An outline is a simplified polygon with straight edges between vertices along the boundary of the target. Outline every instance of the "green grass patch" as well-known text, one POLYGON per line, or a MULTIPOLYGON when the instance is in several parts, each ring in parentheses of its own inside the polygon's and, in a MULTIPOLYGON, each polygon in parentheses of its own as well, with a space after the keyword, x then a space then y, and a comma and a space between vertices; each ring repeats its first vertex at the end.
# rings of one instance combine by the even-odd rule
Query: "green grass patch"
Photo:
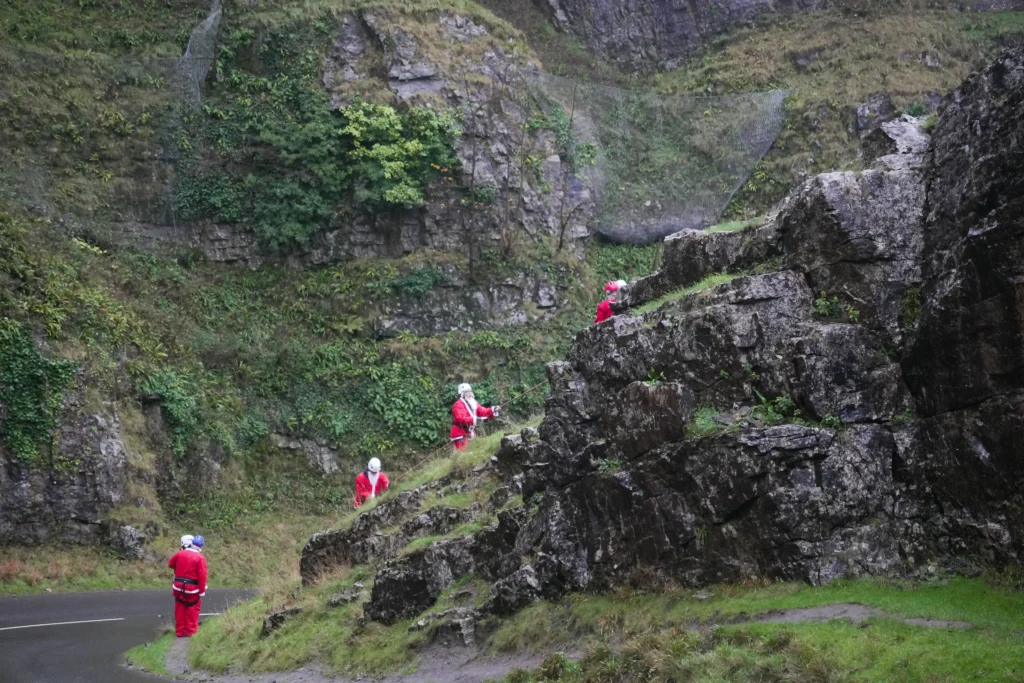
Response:
MULTIPOLYGON (((704 601, 693 599, 694 591, 636 593, 624 590, 613 594, 572 596, 558 605, 543 603, 525 609, 500 626, 489 643, 495 650, 509 652, 580 648, 589 653, 576 665, 563 668, 562 676, 545 680, 581 681, 630 680, 659 681, 880 681, 884 680, 929 681, 1020 680, 1024 667, 1024 651, 1017 644, 1024 621, 1024 594, 997 589, 979 579, 954 578, 946 582, 841 581, 818 589, 801 584, 776 584, 762 587, 718 586, 709 589, 715 596, 704 601), (718 627, 702 635, 688 629, 693 622, 714 620, 781 609, 819 606, 848 601, 877 607, 894 616, 969 621, 975 626, 966 630, 912 626, 894 619, 872 618, 860 627, 844 622, 785 624, 748 624, 718 627)), ((538 672, 516 672, 507 681, 539 681, 538 672)))
POLYGON ((401 555, 408 555, 429 546, 438 541, 459 538, 463 536, 474 534, 482 529, 489 523, 493 521, 493 517, 485 517, 485 518, 459 525, 447 534, 434 536, 421 537, 410 542, 402 551, 401 555))
POLYGON ((705 232, 713 233, 724 232, 734 232, 746 229, 746 228, 760 226, 764 221, 764 216, 760 216, 749 220, 740 220, 724 222, 707 228, 705 232))
MULTIPOLYGON (((410 619, 388 628, 374 622, 359 628, 360 602, 333 608, 327 607, 327 599, 333 593, 351 586, 359 575, 351 570, 338 578, 326 580, 317 586, 304 588, 285 583, 267 590, 260 597, 233 607, 215 620, 208 622, 192 640, 189 655, 191 665, 197 668, 222 673, 232 666, 241 666, 244 670, 253 672, 284 671, 298 668, 311 661, 319 661, 333 671, 354 674, 379 674, 399 670, 414 663, 416 647, 424 641, 424 633, 409 633, 410 619), (260 638, 259 633, 264 615, 286 606, 301 606, 304 613, 288 621, 268 638, 260 638)), ((371 582, 360 576, 369 591, 371 582)))
POLYGON ((714 406, 700 406, 695 411, 687 430, 688 435, 696 437, 706 436, 721 431, 725 428, 713 419, 719 412, 714 406))
POLYGON ((632 313, 636 315, 642 315, 658 309, 666 303, 679 300, 693 294, 704 291, 729 282, 739 276, 740 274, 720 273, 711 275, 692 285, 671 292, 653 301, 648 302, 633 309, 632 313))
POLYGON ((147 643, 133 648, 126 653, 126 659, 132 665, 147 672, 157 675, 169 676, 170 672, 166 668, 166 660, 168 652, 175 641, 175 635, 173 631, 168 631, 151 643, 147 643))
MULTIPOLYGON (((577 665, 562 664, 561 678, 520 672, 506 680, 621 681, 885 681, 1015 681, 1024 669, 1024 653, 1019 646, 1019 635, 1024 629, 1024 594, 994 587, 994 580, 954 578, 929 582, 868 580, 840 581, 821 588, 791 583, 763 585, 723 585, 710 587, 711 599, 697 600, 693 590, 637 591, 623 589, 609 594, 574 594, 556 603, 540 602, 499 623, 484 647, 505 653, 580 651, 587 653, 577 665), (872 618, 859 627, 844 622, 785 624, 744 623, 693 632, 692 626, 777 610, 853 602, 877 607, 895 618, 872 618), (905 617, 958 620, 974 624, 967 630, 910 626, 896 619, 905 617)), ((408 633, 412 619, 387 627, 372 623, 362 630, 356 626, 361 612, 357 604, 331 609, 326 607, 327 596, 360 580, 368 584, 366 568, 355 568, 313 587, 280 586, 208 623, 192 641, 191 663, 198 668, 221 672, 234 665, 251 672, 284 671, 315 661, 346 675, 377 675, 412 668, 429 632, 408 633), (301 606, 306 610, 267 639, 257 637, 264 614, 287 605, 301 606)), ((455 605, 454 594, 472 587, 477 605, 487 598, 487 583, 466 576, 451 586, 431 612, 455 605)))

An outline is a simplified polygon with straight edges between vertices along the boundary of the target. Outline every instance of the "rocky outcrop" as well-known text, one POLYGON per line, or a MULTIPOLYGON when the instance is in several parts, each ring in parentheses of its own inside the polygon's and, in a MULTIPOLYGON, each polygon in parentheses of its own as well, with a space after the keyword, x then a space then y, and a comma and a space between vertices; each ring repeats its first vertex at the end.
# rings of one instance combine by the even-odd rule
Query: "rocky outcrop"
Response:
POLYGON ((328 475, 336 472, 339 468, 337 448, 323 439, 299 438, 277 433, 271 433, 271 440, 278 449, 297 451, 306 455, 310 468, 323 475, 328 475))
POLYGON ((718 232, 681 231, 665 238, 661 268, 654 273, 629 284, 613 306, 613 311, 622 312, 659 298, 673 291, 693 285, 712 274, 743 272, 782 255, 777 225, 777 213, 773 213, 763 224, 742 230, 718 232))
POLYGON ((266 638, 286 623, 290 619, 302 613, 304 608, 298 607, 294 607, 270 614, 264 619, 260 634, 260 638, 266 638))
MULTIPOLYGON (((924 565, 966 570, 968 563, 1005 563, 1024 555, 1024 459, 1020 454, 1024 411, 1019 290, 1024 236, 1024 48, 1008 52, 946 100, 932 146, 911 118, 883 124, 889 153, 861 174, 825 174, 808 182, 785 203, 771 223, 771 244, 782 251, 780 272, 750 275, 667 301, 644 316, 622 313, 578 333, 566 361, 549 364, 550 395, 540 427, 504 439, 495 460, 506 481, 521 477, 526 506, 502 513, 499 522, 471 536, 446 540, 382 566, 365 614, 388 623, 428 608, 459 574, 472 572, 493 583, 485 610, 501 615, 573 591, 666 581, 691 586, 758 578, 827 582, 839 577, 902 574, 924 565), (818 288, 831 288, 863 306, 863 314, 838 321, 813 308, 818 288), (920 291, 920 312, 909 316, 910 291, 920 291)), ((705 262, 735 266, 745 238, 686 235, 665 248, 704 252, 705 262)), ((700 274, 669 265, 659 278, 686 283, 700 274)))
MULTIPOLYGON (((0 545, 12 543, 31 545, 49 542, 97 543, 107 539, 102 523, 105 515, 120 504, 124 495, 126 462, 126 450, 121 438, 119 418, 113 404, 93 405, 86 399, 86 390, 79 377, 79 385, 66 394, 60 426, 55 436, 51 456, 40 466, 23 464, 7 455, 0 443, 0 545)), ((119 542, 124 535, 116 532, 113 539, 119 542)), ((0 405, 0 420, 4 412, 0 405)))
POLYGON ((373 620, 389 623, 414 616, 433 605, 444 591, 459 577, 471 573, 493 579, 513 573, 522 559, 515 555, 515 542, 522 529, 525 513, 521 507, 499 513, 497 520, 475 534, 459 538, 440 540, 425 548, 385 563, 376 574, 370 600, 364 606, 364 614, 373 620))
POLYGON ((156 560, 152 552, 145 549, 148 538, 144 532, 130 525, 113 523, 106 523, 107 535, 106 542, 113 550, 128 560, 151 559, 156 560))
POLYGON ((398 524, 412 515, 419 509, 431 488, 429 484, 399 494, 394 498, 379 504, 373 509, 358 516, 347 530, 317 532, 311 537, 302 551, 300 563, 300 572, 304 583, 310 583, 316 580, 323 572, 333 567, 351 563, 352 547, 361 543, 378 546, 382 543, 372 541, 378 532, 398 524))
POLYGON ((949 550, 970 549, 986 557, 1003 558, 1024 548, 1024 460, 1019 445, 1024 435, 1023 389, 1024 303, 1020 286, 1024 273, 1024 124, 1024 47, 1005 52, 992 66, 972 76, 946 100, 934 133, 934 162, 930 170, 923 283, 915 305, 906 311, 908 324, 916 326, 904 369, 923 419, 907 467, 907 477, 934 492, 948 518, 949 550))
POLYGON ((347 529, 321 532, 314 535, 303 549, 300 562, 300 573, 305 583, 314 582, 324 570, 339 565, 380 564, 394 557, 412 540, 427 536, 439 536, 447 534, 460 525, 477 520, 488 512, 487 506, 479 503, 460 508, 443 505, 434 505, 421 512, 422 508, 431 501, 467 491, 492 475, 489 464, 484 464, 471 473, 469 478, 451 475, 399 494, 393 498, 383 501, 371 510, 358 516, 347 529))
POLYGON ((906 116, 901 121, 884 123, 881 127, 893 153, 876 159, 874 168, 858 173, 826 173, 808 181, 779 216, 778 227, 786 256, 784 265, 805 274, 815 293, 839 297, 843 305, 856 310, 858 321, 884 333, 896 347, 903 336, 900 323, 904 293, 920 284, 924 230, 925 188, 924 165, 929 139, 921 130, 919 121, 906 116))

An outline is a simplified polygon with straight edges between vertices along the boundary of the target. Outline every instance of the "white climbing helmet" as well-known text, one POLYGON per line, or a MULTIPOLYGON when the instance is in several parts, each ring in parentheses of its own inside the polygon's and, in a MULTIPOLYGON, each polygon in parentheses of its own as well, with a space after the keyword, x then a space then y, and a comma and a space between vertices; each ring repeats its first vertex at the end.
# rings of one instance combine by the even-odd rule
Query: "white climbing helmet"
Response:
POLYGON ((372 473, 379 473, 381 469, 381 461, 375 457, 370 459, 367 465, 367 469, 372 473))
POLYGON ((181 537, 181 547, 184 549, 191 547, 193 542, 194 536, 187 534, 181 537))
POLYGON ((463 383, 458 385, 458 395, 461 397, 467 393, 473 391, 471 385, 468 383, 463 383))

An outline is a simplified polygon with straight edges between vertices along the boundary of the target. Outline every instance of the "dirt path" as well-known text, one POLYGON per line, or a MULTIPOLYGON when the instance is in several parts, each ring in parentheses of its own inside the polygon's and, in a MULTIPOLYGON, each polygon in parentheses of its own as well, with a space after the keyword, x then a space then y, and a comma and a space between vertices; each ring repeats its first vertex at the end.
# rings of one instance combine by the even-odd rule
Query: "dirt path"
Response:
MULTIPOLYGON (((192 682, 217 683, 354 683, 369 681, 380 683, 480 683, 488 679, 501 680, 514 668, 535 668, 544 658, 544 654, 486 656, 468 648, 447 649, 440 647, 429 648, 420 654, 416 672, 379 677, 365 676, 356 679, 333 677, 316 665, 289 672, 266 674, 230 674, 219 675, 190 671, 187 662, 189 639, 179 639, 172 645, 166 660, 167 669, 173 674, 192 682)), ((962 629, 971 628, 972 624, 962 621, 896 617, 871 606, 851 603, 837 603, 817 607, 770 611, 751 617, 738 618, 727 623, 731 625, 746 623, 798 623, 846 620, 854 624, 859 624, 870 618, 885 618, 920 627, 962 629)), ((700 624, 704 627, 712 624, 700 624)))
POLYGON ((838 603, 822 606, 808 608, 770 611, 742 621, 751 622, 783 623, 824 622, 840 619, 848 620, 854 624, 859 624, 869 618, 874 617, 900 621, 910 625, 934 628, 945 628, 964 629, 973 627, 971 623, 962 621, 925 619, 921 618, 903 618, 891 615, 876 608, 854 603, 838 603))
POLYGON ((487 656, 466 648, 430 648, 421 653, 415 672, 378 677, 366 675, 356 679, 330 676, 318 665, 304 667, 295 671, 266 674, 231 674, 217 675, 204 672, 192 672, 187 662, 189 639, 182 638, 175 641, 167 655, 166 668, 174 675, 191 682, 220 683, 355 683, 371 681, 378 683, 478 683, 490 679, 501 681, 514 668, 534 668, 542 662, 545 655, 535 654, 487 656))

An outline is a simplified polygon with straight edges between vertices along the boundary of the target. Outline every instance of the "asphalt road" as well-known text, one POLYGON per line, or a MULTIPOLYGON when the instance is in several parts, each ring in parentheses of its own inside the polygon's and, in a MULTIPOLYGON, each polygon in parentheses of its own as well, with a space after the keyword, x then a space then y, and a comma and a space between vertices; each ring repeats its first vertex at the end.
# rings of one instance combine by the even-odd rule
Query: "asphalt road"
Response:
MULTIPOLYGON (((69 594, 48 594, 0 598, 0 683, 152 683, 161 679, 130 670, 122 666, 124 652, 138 644, 152 640, 173 622, 173 599, 169 586, 166 590, 122 591, 69 594)), ((202 614, 221 612, 229 605, 250 596, 249 591, 210 589, 203 601, 202 614)))

